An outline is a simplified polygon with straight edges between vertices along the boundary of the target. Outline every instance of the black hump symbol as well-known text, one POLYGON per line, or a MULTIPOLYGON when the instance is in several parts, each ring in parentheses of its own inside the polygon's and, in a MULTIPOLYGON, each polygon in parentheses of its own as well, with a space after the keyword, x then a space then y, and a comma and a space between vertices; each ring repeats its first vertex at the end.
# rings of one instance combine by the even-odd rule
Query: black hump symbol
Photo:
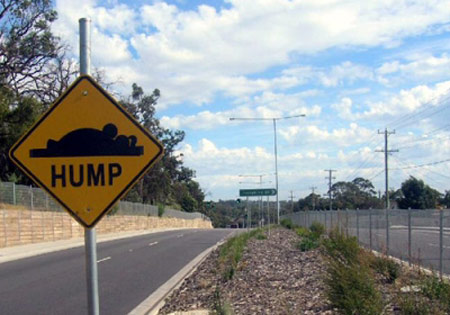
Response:
POLYGON ((90 156, 138 156, 143 155, 143 146, 136 146, 137 138, 133 135, 129 136, 121 135, 117 136, 118 130, 114 124, 110 123, 104 126, 103 130, 88 128, 77 129, 70 132, 65 135, 58 141, 51 139, 47 140, 47 147, 43 149, 39 148, 30 150, 30 157, 34 158, 47 157, 67 157, 90 156))

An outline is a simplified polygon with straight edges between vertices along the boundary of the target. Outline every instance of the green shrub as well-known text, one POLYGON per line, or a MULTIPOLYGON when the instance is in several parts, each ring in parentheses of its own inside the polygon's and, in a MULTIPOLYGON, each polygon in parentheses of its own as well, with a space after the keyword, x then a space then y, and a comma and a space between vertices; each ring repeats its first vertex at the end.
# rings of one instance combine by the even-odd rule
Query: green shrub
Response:
POLYGON ((337 308, 344 314, 380 314, 383 308, 383 304, 380 293, 376 290, 371 271, 368 265, 365 261, 356 238, 352 237, 348 237, 337 229, 330 232, 329 237, 323 241, 324 247, 323 251, 327 262, 327 268, 325 280, 327 296, 332 305, 337 308))
POLYGON ((310 237, 305 237, 297 244, 297 248, 299 249, 303 252, 311 250, 316 248, 319 247, 320 244, 318 240, 314 238, 310 237))
POLYGON ((158 204, 158 217, 162 217, 164 213, 165 209, 165 205, 163 204, 158 204))
POLYGON ((400 310, 400 314, 405 315, 418 315, 416 314, 425 315, 431 315, 444 314, 439 312, 439 311, 435 306, 431 305, 429 301, 420 296, 413 294, 406 294, 402 293, 397 300, 397 304, 400 310))
POLYGON ((350 264, 359 263, 358 258, 361 251, 356 237, 349 237, 347 236, 336 228, 331 231, 328 238, 323 241, 324 249, 324 254, 332 260, 337 260, 346 263, 350 264))
POLYGON ((310 231, 306 228, 302 227, 299 227, 295 229, 296 234, 301 237, 308 237, 310 235, 310 231))
POLYGON ((338 261, 328 261, 327 276, 325 280, 327 296, 332 305, 340 310, 343 314, 381 314, 383 307, 381 296, 375 288, 374 282, 367 267, 363 265, 355 264, 348 265, 338 261))
POLYGON ((267 236, 265 234, 261 233, 258 234, 254 237, 258 240, 263 240, 267 239, 267 236))
POLYGON ((321 238, 319 237, 325 233, 325 226, 322 224, 316 221, 314 221, 310 226, 310 228, 309 228, 311 232, 316 238, 321 238))
POLYGON ((284 227, 288 229, 293 229, 294 225, 291 219, 285 218, 283 218, 280 222, 280 224, 284 227))
POLYGON ((389 283, 391 283, 395 281, 399 276, 401 271, 401 269, 400 265, 393 261, 393 260, 386 257, 381 257, 373 256, 373 257, 370 262, 370 266, 378 273, 384 275, 389 283))
POLYGON ((425 278, 422 285, 422 292, 424 295, 432 300, 439 301, 447 310, 450 314, 450 283, 447 282, 438 278, 438 277, 434 275, 425 278))

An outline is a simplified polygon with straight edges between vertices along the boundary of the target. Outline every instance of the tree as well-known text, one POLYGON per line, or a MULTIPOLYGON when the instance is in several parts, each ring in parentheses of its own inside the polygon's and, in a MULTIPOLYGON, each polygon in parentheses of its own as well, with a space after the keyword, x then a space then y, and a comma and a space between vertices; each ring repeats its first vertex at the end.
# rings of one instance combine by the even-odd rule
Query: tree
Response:
POLYGON ((399 208, 404 209, 412 208, 413 209, 425 209, 436 208, 439 200, 442 194, 441 193, 425 184, 422 180, 417 179, 412 176, 401 184, 402 197, 399 198, 399 208))
POLYGON ((175 149, 183 140, 185 135, 184 131, 167 129, 161 126, 159 120, 155 117, 157 100, 160 98, 160 92, 157 88, 150 95, 146 95, 141 87, 133 83, 131 94, 129 98, 121 102, 124 107, 151 133, 160 140, 164 147, 165 153, 161 160, 157 162, 154 166, 128 195, 126 200, 138 201, 146 203, 179 204, 183 210, 191 212, 201 210, 205 195, 201 189, 198 183, 193 180, 196 172, 184 166, 180 155, 176 154, 175 149))
POLYGON ((333 203, 336 208, 345 209, 366 209, 379 206, 379 201, 376 197, 376 193, 373 184, 369 180, 359 177, 350 182, 343 182, 343 181, 335 183, 331 188, 332 193, 334 197, 333 203))
POLYGON ((447 209, 450 208, 450 191, 447 190, 444 195, 442 199, 441 200, 441 204, 447 208, 447 209))
POLYGON ((59 39, 52 34, 50 30, 51 23, 55 21, 57 17, 57 12, 52 9, 52 0, 25 0, 21 1, 13 0, 2 0, 0 3, 0 81, 3 86, 7 86, 13 92, 17 95, 32 95, 34 91, 39 90, 39 87, 42 82, 42 74, 48 71, 46 68, 60 53, 63 47, 59 45, 59 39))
POLYGON ((42 105, 34 99, 30 97, 16 97, 14 93, 5 87, 0 87, 0 180, 5 181, 12 181, 27 184, 31 184, 31 181, 18 170, 10 161, 8 157, 8 152, 10 148, 19 138, 34 122, 42 111, 42 105))

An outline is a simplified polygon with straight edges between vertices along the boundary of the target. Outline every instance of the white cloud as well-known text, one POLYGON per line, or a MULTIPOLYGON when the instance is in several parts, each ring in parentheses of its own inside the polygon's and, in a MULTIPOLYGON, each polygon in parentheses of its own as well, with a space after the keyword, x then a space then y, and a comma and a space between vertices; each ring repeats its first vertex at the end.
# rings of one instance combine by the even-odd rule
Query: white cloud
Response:
POLYGON ((355 121, 357 120, 378 119, 389 116, 394 117, 403 116, 418 110, 426 106, 436 106, 441 104, 441 98, 449 94, 450 90, 450 81, 445 81, 436 84, 430 87, 426 85, 417 86, 408 90, 404 89, 400 90, 397 95, 394 95, 384 101, 372 102, 368 102, 364 105, 369 109, 359 112, 352 112, 352 100, 349 98, 343 98, 340 103, 334 104, 332 106, 338 113, 341 118, 355 121))
POLYGON ((341 86, 344 84, 352 84, 359 80, 373 80, 374 78, 373 70, 366 66, 353 63, 349 61, 345 61, 338 65, 335 65, 328 69, 320 67, 304 66, 298 66, 287 69, 283 71, 283 74, 292 76, 296 78, 299 84, 304 84, 310 82, 316 82, 326 87, 332 87, 341 86))
MULTIPOLYGON (((95 66, 123 68, 127 63, 125 49, 130 54, 136 52, 139 57, 134 57, 133 69, 138 75, 124 75, 124 81, 134 76, 144 78, 143 82, 138 82, 147 89, 160 88, 166 105, 178 103, 188 100, 195 103, 209 102, 215 92, 222 91, 231 95, 244 95, 271 88, 284 89, 301 83, 301 78, 282 76, 273 80, 249 79, 248 75, 260 72, 274 66, 289 64, 292 54, 310 54, 336 47, 392 45, 400 42, 403 38, 429 31, 432 26, 448 22, 450 14, 450 6, 448 1, 425 2, 421 1, 363 1, 355 0, 343 2, 331 0, 323 2, 298 0, 258 1, 230 1, 228 8, 217 9, 203 4, 194 11, 181 11, 175 6, 160 2, 133 8, 124 4, 116 4, 107 8, 103 7, 96 1, 75 2, 59 0, 55 3, 61 19, 54 28, 76 48, 77 21, 79 17, 87 15, 93 17, 93 25, 112 41, 103 41, 105 47, 93 48, 95 66), (122 34, 130 34, 129 43, 121 42, 122 34)), ((369 70, 350 63, 343 63, 319 79, 327 86, 337 86, 345 80, 371 79, 369 70)))
POLYGON ((177 115, 172 117, 164 116, 160 119, 162 125, 168 128, 173 128, 182 129, 187 128, 197 130, 209 130, 233 123, 234 126, 241 123, 237 120, 231 123, 229 118, 233 117, 242 118, 265 118, 269 119, 286 116, 290 116, 302 114, 306 114, 307 117, 312 117, 320 115, 321 111, 321 106, 315 105, 309 108, 303 106, 295 108, 289 111, 283 111, 276 107, 268 106, 259 106, 255 107, 243 106, 239 106, 232 110, 215 112, 207 111, 202 111, 192 115, 177 115))
POLYGON ((387 85, 398 84, 405 81, 418 80, 439 80, 448 78, 448 70, 450 67, 450 58, 447 53, 444 53, 439 56, 427 55, 420 54, 414 56, 414 60, 406 63, 402 63, 397 60, 387 62, 380 66, 376 71, 378 75, 378 80, 382 83, 387 85))
POLYGON ((304 145, 305 143, 318 145, 321 143, 326 143, 328 148, 332 150, 339 147, 345 148, 357 144, 365 143, 369 137, 373 134, 373 130, 362 127, 355 123, 351 123, 347 128, 336 128, 329 131, 323 127, 323 129, 316 125, 297 126, 293 126, 281 129, 280 128, 279 134, 287 141, 293 143, 300 143, 304 145))

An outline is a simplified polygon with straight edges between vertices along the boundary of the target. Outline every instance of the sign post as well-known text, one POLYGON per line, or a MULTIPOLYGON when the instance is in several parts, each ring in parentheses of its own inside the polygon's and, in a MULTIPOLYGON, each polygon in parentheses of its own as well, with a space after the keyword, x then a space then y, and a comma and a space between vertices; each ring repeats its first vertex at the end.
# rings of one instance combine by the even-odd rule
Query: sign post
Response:
MULTIPOLYGON (((99 315, 99 304, 98 281, 97 255, 96 240, 96 232, 95 227, 90 228, 85 227, 85 233, 84 237, 85 243, 85 260, 86 276, 88 311, 88 315, 99 315)), ((91 20, 87 18, 81 18, 79 21, 80 45, 80 75, 90 75, 90 46, 91 42, 90 33, 90 28, 91 20)))
POLYGON ((99 315, 98 284, 95 226, 119 200, 163 155, 163 146, 99 85, 90 76, 90 20, 83 18, 79 20, 80 32, 80 76, 55 102, 43 115, 11 148, 9 154, 12 161, 37 184, 41 187, 66 209, 69 214, 85 228, 86 275, 87 283, 88 311, 90 315, 99 315))

